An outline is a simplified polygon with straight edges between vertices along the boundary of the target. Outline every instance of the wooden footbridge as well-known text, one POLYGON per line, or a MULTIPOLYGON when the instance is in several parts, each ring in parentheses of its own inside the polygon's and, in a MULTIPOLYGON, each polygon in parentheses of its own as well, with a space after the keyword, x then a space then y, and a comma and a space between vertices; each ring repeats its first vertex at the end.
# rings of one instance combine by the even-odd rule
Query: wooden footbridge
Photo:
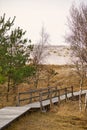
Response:
MULTIPOLYGON (((18 102, 16 107, 5 107, 1 109, 0 110, 0 130, 3 130, 5 128, 14 121, 20 117, 24 114, 31 109, 37 109, 37 108, 41 109, 42 112, 46 110, 46 107, 50 106, 51 108, 52 106, 52 105, 56 103, 61 104, 59 103, 63 100, 67 101, 65 100, 75 97, 79 95, 79 92, 73 92, 73 86, 65 88, 62 89, 58 89, 57 87, 50 87, 42 89, 32 90, 27 92, 23 92, 18 94, 18 102), (28 104, 23 106, 22 105, 22 104, 27 101, 28 104)), ((87 93, 87 90, 83 90, 85 91, 82 91, 82 95, 83 94, 87 93)))

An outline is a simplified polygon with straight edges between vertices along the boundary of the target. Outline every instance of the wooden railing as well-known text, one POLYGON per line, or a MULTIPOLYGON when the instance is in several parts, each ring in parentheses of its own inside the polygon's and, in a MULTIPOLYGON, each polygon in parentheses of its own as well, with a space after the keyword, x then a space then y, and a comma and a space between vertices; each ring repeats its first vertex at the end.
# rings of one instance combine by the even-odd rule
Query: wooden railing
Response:
POLYGON ((50 102, 50 108, 53 104, 52 99, 57 97, 58 98, 58 102, 60 105, 60 96, 65 95, 65 102, 68 98, 68 95, 67 97, 68 93, 72 93, 71 94, 73 98, 73 86, 72 86, 70 87, 59 89, 57 87, 53 89, 51 89, 50 87, 49 92, 41 92, 39 93, 40 101, 39 99, 40 103, 41 112, 43 109, 43 101, 48 100, 49 98, 50 102))
POLYGON ((22 92, 18 93, 18 104, 16 105, 20 106, 21 103, 27 101, 29 102, 27 103, 30 103, 38 101, 40 102, 41 109, 42 107, 42 102, 49 99, 50 101, 50 105, 52 105, 52 98, 58 97, 58 102, 60 102, 60 97, 61 95, 65 95, 65 100, 67 100, 67 94, 70 93, 71 93, 73 97, 73 86, 72 86, 70 87, 59 89, 56 87, 49 87, 41 89, 31 90, 26 92, 22 92))

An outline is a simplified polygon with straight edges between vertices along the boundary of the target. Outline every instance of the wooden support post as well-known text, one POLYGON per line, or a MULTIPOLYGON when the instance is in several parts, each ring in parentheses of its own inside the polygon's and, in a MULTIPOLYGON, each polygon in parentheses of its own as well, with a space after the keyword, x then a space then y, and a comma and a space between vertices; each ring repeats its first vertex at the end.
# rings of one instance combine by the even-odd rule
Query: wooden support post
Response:
POLYGON ((32 92, 30 92, 30 104, 32 101, 32 92))
POLYGON ((74 96, 73 93, 73 86, 71 86, 71 88, 72 98, 74 96))
POLYGON ((48 85, 48 94, 47 98, 50 98, 50 87, 48 85))
POLYGON ((40 107, 41 113, 43 110, 42 99, 42 93, 40 91, 39 95, 40 107))
POLYGON ((55 94, 55 98, 57 95, 57 87, 55 87, 55 91, 56 89, 55 94))
POLYGON ((85 95, 85 108, 84 106, 86 112, 87 106, 87 92, 85 95))
POLYGON ((20 106, 20 93, 18 93, 18 101, 17 106, 20 106))
POLYGON ((65 88, 65 101, 67 101, 67 88, 65 88))
POLYGON ((59 89, 57 90, 58 94, 58 104, 60 104, 60 90, 59 89))
POLYGON ((51 108, 53 104, 52 101, 52 90, 50 90, 50 95, 49 93, 50 98, 49 96, 50 100, 50 106, 51 108))

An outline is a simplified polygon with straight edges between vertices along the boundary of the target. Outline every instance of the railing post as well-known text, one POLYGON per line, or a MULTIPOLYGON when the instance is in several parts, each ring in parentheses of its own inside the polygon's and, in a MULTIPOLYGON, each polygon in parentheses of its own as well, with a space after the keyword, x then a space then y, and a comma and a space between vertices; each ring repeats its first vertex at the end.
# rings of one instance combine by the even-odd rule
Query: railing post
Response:
POLYGON ((32 101, 32 92, 30 92, 30 104, 32 101))
POLYGON ((51 108, 53 104, 52 101, 52 90, 48 91, 50 92, 49 97, 50 95, 49 99, 50 97, 50 106, 51 108))
POLYGON ((47 98, 50 98, 50 87, 48 85, 48 94, 47 98))
POLYGON ((74 96, 73 93, 73 86, 71 86, 71 88, 72 98, 74 96))
POLYGON ((85 112, 87 108, 87 93, 86 91, 85 98, 85 112))
POLYGON ((65 101, 67 101, 67 88, 65 88, 65 101))
POLYGON ((17 106, 20 106, 20 93, 18 93, 18 101, 17 106))
POLYGON ((55 98, 57 95, 57 87, 55 87, 55 91, 56 89, 55 94, 55 98))
POLYGON ((40 91, 39 95, 40 107, 42 113, 43 110, 42 99, 42 93, 40 91))
POLYGON ((59 89, 57 90, 58 94, 58 102, 60 105, 60 90, 59 89))

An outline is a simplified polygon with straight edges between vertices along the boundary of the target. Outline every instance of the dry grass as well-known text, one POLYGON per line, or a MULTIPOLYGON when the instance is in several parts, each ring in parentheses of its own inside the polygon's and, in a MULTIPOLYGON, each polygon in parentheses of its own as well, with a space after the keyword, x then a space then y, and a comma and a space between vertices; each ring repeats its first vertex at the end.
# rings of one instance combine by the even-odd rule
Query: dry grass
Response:
MULTIPOLYGON (((57 106, 53 106, 50 110, 49 112, 45 113, 41 113, 40 111, 34 112, 29 112, 25 115, 13 123, 7 128, 4 130, 87 130, 87 113, 82 112, 82 113, 79 112, 78 101, 67 101, 66 103, 64 102, 61 103, 59 107, 57 106)), ((79 78, 76 74, 73 66, 57 66, 53 65, 51 66, 44 66, 44 70, 45 68, 45 67, 49 69, 50 68, 54 69, 58 74, 53 78, 52 78, 50 82, 50 86, 56 86, 60 88, 67 87, 71 86, 72 84, 74 86, 74 90, 79 90, 79 78)), ((11 90, 9 94, 9 102, 6 102, 6 94, 5 96, 6 91, 6 87, 5 85, 0 87, 0 93, 4 96, 0 96, 0 107, 16 105, 17 102, 13 100, 14 98, 15 93, 11 90)), ((21 84, 21 85, 17 87, 19 87, 19 91, 24 91, 28 90, 32 88, 35 88, 30 84, 21 84)), ((42 81, 40 81, 38 88, 46 87, 47 86, 46 82, 42 81)), ((84 82, 84 84, 83 89, 87 89, 87 78, 84 82)))
MULTIPOLYGON (((74 70, 74 67, 72 66, 65 65, 61 66, 55 65, 46 65, 48 66, 43 66, 42 72, 43 71, 46 69, 51 69, 55 70, 55 72, 59 73, 56 75, 51 79, 50 78, 50 82, 49 85, 52 86, 57 86, 58 88, 62 88, 67 87, 74 86, 74 91, 79 90, 79 84, 80 78, 79 80, 78 74, 77 76, 74 70)), ((9 100, 7 103, 6 98, 6 93, 7 89, 6 84, 4 85, 0 85, 0 108, 7 106, 13 106, 14 104, 14 107, 17 103, 17 96, 15 101, 14 97, 15 99, 15 92, 14 92, 12 87, 9 93, 9 100)), ((18 87, 18 91, 21 92, 22 92, 26 91, 30 89, 34 89, 34 86, 31 81, 29 84, 23 83, 18 86, 16 87, 18 87)), ((43 76, 41 71, 41 75, 44 79, 45 77, 45 80, 40 80, 38 84, 38 88, 48 87, 47 86, 47 81, 46 74, 43 74, 43 76)), ((87 87, 87 78, 84 82, 83 90, 84 89, 86 89, 87 87)))
POLYGON ((51 108, 49 112, 45 113, 41 113, 40 111, 28 113, 17 121, 16 121, 13 123, 7 128, 4 130, 87 130, 87 113, 82 112, 82 113, 79 112, 78 105, 78 101, 67 101, 66 103, 64 102, 61 103, 59 107, 57 106, 53 106, 53 108, 51 108))

